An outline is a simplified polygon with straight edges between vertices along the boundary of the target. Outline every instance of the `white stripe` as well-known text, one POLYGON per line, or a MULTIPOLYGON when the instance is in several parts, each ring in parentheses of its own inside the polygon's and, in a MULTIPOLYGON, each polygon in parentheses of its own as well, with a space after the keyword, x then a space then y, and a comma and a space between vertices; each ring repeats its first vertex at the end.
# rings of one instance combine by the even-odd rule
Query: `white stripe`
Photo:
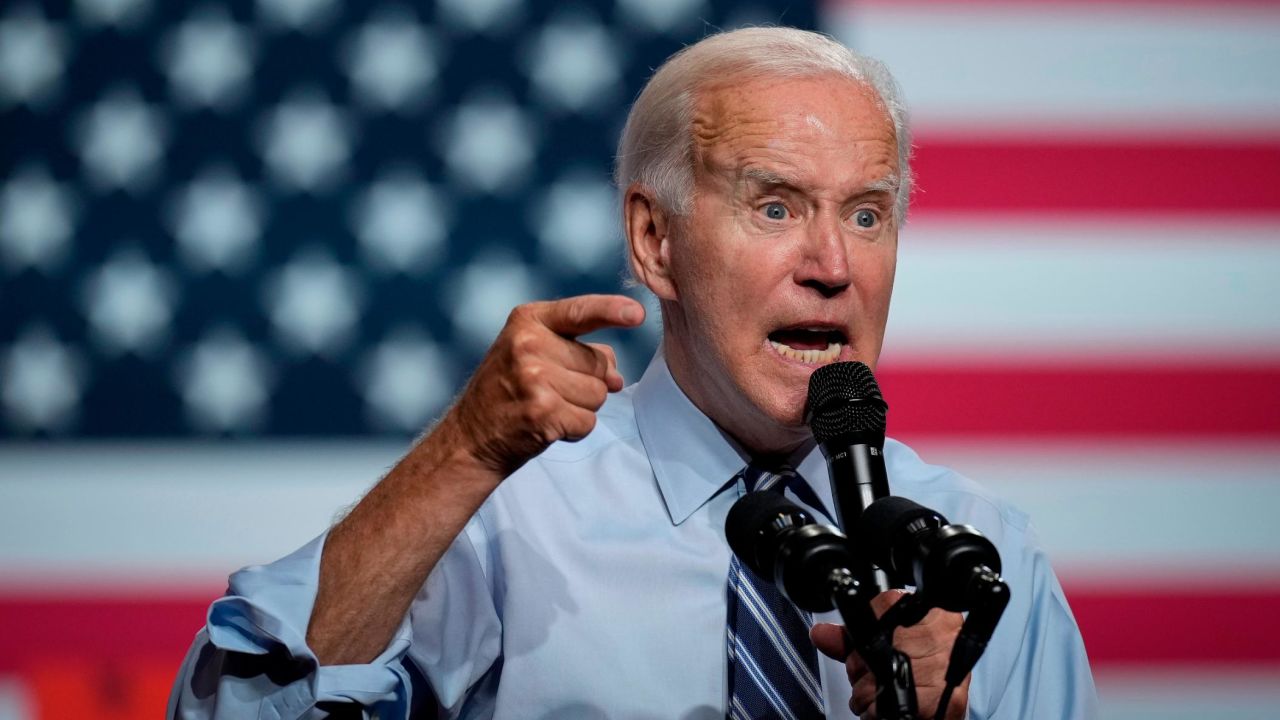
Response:
POLYGON ((1201 720, 1205 718, 1230 718, 1234 720, 1274 720, 1280 707, 1280 668, 1252 666, 1229 667, 1207 666, 1194 668, 1131 670, 1102 669, 1095 673, 1101 708, 1100 720, 1201 720))
POLYGON ((1175 441, 1160 444, 1100 438, 1071 441, 1024 443, 995 441, 988 443, 922 439, 912 444, 926 461, 951 466, 1028 512, 1063 581, 1163 582, 1174 579, 1182 588, 1217 587, 1225 583, 1280 580, 1280 533, 1276 529, 1275 513, 1280 506, 1280 483, 1276 482, 1280 448, 1272 442, 1248 443, 1175 441))
POLYGON ((782 697, 778 693, 741 640, 735 637, 734 639, 739 665, 744 668, 752 678, 755 685, 780 715, 791 720, 796 719, 782 697))
POLYGON ((767 491, 774 487, 782 479, 781 475, 768 472, 761 472, 754 489, 755 492, 762 492, 767 491))
POLYGON ((827 29, 856 49, 886 62, 899 80, 919 128, 990 134, 994 126, 1028 128, 1039 124, 1061 131, 1127 128, 1149 133, 1154 126, 1189 127, 1204 133, 1268 128, 1273 136, 1280 125, 1280 63, 1280 11, 1274 8, 1211 7, 1208 3, 1192 8, 1158 5, 1109 7, 1098 3, 1059 6, 1038 2, 1021 7, 1007 2, 991 9, 970 3, 909 5, 841 3, 828 16, 827 29))
POLYGON ((1096 354, 1150 356, 1172 352, 1185 355, 1195 348, 1221 359, 1280 350, 1280 222, 1232 221, 1225 219, 1149 222, 1116 220, 1086 213, 1072 218, 999 219, 930 217, 909 223, 902 233, 896 286, 885 344, 884 363, 925 355, 954 362, 980 356, 1078 358, 1096 354))
POLYGON ((750 583, 743 583, 739 598, 765 632, 792 674, 817 706, 821 707, 820 690, 817 680, 804 664, 798 653, 798 649, 788 640, 783 630, 778 624, 778 619, 771 613, 750 583))
POLYGON ((0 675, 0 720, 35 720, 38 716, 36 710, 33 694, 24 682, 22 676, 6 675, 0 675))
POLYGON ((797 648, 788 641, 785 633, 772 613, 749 581, 741 577, 746 570, 737 565, 735 592, 741 606, 753 616, 755 622, 769 639, 778 654, 809 697, 819 706, 823 704, 818 699, 818 684, 797 653, 797 648))
POLYGON ((765 633, 801 687, 817 707, 822 707, 819 683, 798 654, 799 650, 792 644, 779 624, 779 620, 769 610, 763 599, 758 594, 755 587, 748 581, 739 583, 737 594, 741 605, 745 606, 765 633))
POLYGON ((325 529, 338 512, 354 503, 403 453, 403 443, 325 441, 258 443, 230 447, 207 443, 100 443, 0 446, 0 575, 7 585, 24 576, 55 581, 62 577, 80 587, 105 582, 123 584, 150 578, 171 583, 224 581, 228 573, 244 565, 270 561, 294 550, 325 529))
MULTIPOLYGON (((177 583, 190 579, 219 585, 231 569, 280 557, 312 538, 399 457, 399 445, 378 442, 299 442, 228 448, 177 443, 0 447, 0 584, 8 586, 31 573, 46 581, 62 578, 91 590, 95 581, 177 583)), ((1280 542, 1272 515, 1280 504, 1280 447, 1273 442, 1180 441, 1156 443, 1123 437, 1032 443, 995 440, 981 443, 925 437, 912 440, 925 460, 957 468, 1029 512, 1058 568, 1069 573, 1122 573, 1131 578, 1168 575, 1207 584, 1239 577, 1280 577, 1280 542)))

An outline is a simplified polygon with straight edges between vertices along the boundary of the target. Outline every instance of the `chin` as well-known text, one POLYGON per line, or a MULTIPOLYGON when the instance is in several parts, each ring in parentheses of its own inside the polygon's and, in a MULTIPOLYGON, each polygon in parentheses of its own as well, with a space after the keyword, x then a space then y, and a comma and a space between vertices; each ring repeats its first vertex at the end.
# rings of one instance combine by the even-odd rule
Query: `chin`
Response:
POLYGON ((807 433, 807 425, 805 422, 804 412, 806 403, 803 401, 788 406, 779 413, 773 416, 776 422, 784 427, 791 429, 804 429, 807 433))
POLYGON ((757 398, 756 406, 760 413, 771 420, 774 424, 790 430, 807 429, 804 419, 808 389, 806 384, 802 386, 780 388, 765 397, 757 398))

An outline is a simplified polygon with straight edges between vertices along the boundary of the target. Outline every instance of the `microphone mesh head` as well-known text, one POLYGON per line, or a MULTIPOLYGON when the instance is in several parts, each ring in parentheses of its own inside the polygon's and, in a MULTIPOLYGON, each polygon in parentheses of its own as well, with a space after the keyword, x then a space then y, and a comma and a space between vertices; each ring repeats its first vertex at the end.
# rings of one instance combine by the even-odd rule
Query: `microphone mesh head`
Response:
POLYGON ((810 376, 806 420, 818 442, 822 443, 845 434, 865 432, 883 433, 886 425, 887 406, 872 372, 864 363, 854 361, 834 363, 820 367, 810 376))

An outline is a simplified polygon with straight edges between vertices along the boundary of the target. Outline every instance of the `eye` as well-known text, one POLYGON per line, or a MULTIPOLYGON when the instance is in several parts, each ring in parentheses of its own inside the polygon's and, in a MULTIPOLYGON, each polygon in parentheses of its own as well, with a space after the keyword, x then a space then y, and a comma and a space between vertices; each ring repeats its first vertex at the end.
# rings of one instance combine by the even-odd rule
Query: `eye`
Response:
POLYGON ((861 209, 856 211, 853 219, 857 226, 863 228, 869 228, 874 227, 878 220, 878 216, 873 210, 867 209, 861 209))
POLYGON ((763 212, 766 217, 772 220, 784 220, 789 216, 789 212, 784 204, 777 202, 773 202, 766 204, 763 208, 763 212))

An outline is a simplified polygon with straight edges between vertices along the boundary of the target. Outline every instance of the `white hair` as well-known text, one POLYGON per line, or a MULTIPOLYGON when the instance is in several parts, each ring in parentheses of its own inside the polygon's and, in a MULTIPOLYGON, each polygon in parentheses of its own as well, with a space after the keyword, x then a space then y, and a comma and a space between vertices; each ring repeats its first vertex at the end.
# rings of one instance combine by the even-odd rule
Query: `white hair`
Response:
POLYGON ((653 189, 662 208, 678 216, 690 212, 693 189, 693 115, 698 92, 709 83, 731 77, 805 77, 833 73, 870 87, 877 95, 893 125, 897 147, 899 172, 894 215, 899 224, 905 219, 912 185, 910 166, 910 137, 906 112, 896 81, 882 62, 854 52, 826 35, 792 28, 761 27, 714 34, 677 52, 656 71, 633 104, 620 139, 613 178, 621 194, 635 181, 653 189))

